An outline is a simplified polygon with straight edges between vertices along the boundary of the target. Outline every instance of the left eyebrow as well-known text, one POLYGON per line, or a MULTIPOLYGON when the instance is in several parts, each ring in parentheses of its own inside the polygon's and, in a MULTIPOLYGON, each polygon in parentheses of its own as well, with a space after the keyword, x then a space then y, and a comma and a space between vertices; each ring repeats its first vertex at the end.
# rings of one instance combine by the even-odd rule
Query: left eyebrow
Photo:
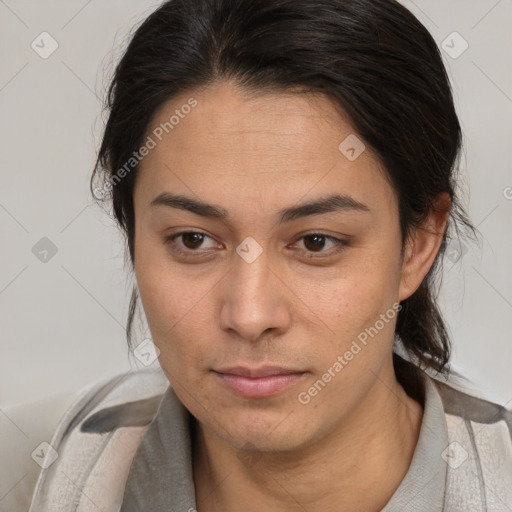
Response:
POLYGON ((280 218, 280 223, 289 222, 303 217, 341 211, 348 211, 371 212, 370 208, 366 205, 349 196, 336 194, 296 206, 284 209, 279 212, 280 218))
MULTIPOLYGON (((290 222, 297 219, 309 216, 341 211, 348 211, 371 212, 370 208, 366 205, 349 196, 336 194, 299 205, 283 209, 278 212, 279 223, 290 222)), ((175 195, 167 192, 163 192, 150 202, 150 208, 162 206, 186 210, 201 216, 219 220, 228 220, 229 216, 228 211, 222 207, 208 203, 182 195, 175 195)))

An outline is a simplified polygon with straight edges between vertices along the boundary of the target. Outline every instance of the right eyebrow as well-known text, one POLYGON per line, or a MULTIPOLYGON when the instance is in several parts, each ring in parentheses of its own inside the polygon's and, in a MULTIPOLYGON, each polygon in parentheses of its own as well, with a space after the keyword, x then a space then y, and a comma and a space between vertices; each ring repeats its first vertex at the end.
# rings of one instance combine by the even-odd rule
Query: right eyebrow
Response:
POLYGON ((224 208, 181 195, 175 195, 167 192, 163 192, 150 202, 150 207, 154 208, 162 206, 186 210, 201 216, 221 220, 226 220, 228 217, 228 212, 224 208))

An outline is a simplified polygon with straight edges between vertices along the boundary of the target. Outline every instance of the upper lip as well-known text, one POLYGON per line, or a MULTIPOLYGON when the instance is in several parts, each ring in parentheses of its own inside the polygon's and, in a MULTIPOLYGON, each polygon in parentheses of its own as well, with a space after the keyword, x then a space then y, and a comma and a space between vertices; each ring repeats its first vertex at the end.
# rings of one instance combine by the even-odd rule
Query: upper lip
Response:
POLYGON ((276 366, 265 366, 257 368, 252 368, 241 366, 237 366, 235 367, 231 367, 220 370, 214 370, 218 373, 226 374, 230 374, 254 378, 264 377, 273 375, 292 374, 304 373, 304 371, 282 367, 276 366))

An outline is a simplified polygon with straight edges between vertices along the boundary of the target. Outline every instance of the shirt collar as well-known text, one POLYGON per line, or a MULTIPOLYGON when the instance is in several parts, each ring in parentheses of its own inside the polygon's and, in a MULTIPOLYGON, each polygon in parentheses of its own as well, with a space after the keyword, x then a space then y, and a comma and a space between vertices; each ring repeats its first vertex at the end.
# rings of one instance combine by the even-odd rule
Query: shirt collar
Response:
POLYGON ((187 511, 195 509, 195 489, 193 480, 190 427, 191 415, 180 402, 173 389, 169 386, 163 397, 156 415, 139 446, 131 466, 125 489, 122 506, 120 512, 144 512, 150 510, 154 512, 167 512, 171 510, 187 511))
POLYGON ((448 433, 442 400, 432 378, 422 372, 423 381, 425 385, 424 410, 418 441, 408 471, 393 495, 381 512, 390 512, 398 510, 406 510, 412 512, 429 510, 429 512, 441 512, 443 509, 446 480, 447 467, 441 455, 448 444, 448 433))

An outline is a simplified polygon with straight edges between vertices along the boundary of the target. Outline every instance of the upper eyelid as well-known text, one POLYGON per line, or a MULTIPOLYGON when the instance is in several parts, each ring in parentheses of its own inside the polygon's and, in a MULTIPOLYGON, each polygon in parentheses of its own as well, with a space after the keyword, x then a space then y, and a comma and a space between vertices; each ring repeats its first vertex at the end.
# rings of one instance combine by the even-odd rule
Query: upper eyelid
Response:
MULTIPOLYGON (((173 243, 175 239, 179 239, 182 235, 186 234, 190 234, 190 233, 202 235, 209 238, 214 241, 216 240, 211 236, 204 232, 200 231, 186 230, 187 231, 182 231, 168 235, 165 237, 165 241, 173 241, 173 243)), ((199 250, 195 251, 185 248, 184 250, 192 252, 199 252, 199 250)))
POLYGON ((326 239, 334 242, 335 246, 329 250, 316 252, 314 251, 306 251, 307 253, 312 255, 317 254, 321 255, 324 254, 329 255, 330 252, 335 253, 342 248, 347 244, 347 240, 330 235, 320 232, 310 232, 312 233, 307 233, 298 237, 294 243, 294 244, 298 242, 302 239, 308 236, 320 235, 326 239))

